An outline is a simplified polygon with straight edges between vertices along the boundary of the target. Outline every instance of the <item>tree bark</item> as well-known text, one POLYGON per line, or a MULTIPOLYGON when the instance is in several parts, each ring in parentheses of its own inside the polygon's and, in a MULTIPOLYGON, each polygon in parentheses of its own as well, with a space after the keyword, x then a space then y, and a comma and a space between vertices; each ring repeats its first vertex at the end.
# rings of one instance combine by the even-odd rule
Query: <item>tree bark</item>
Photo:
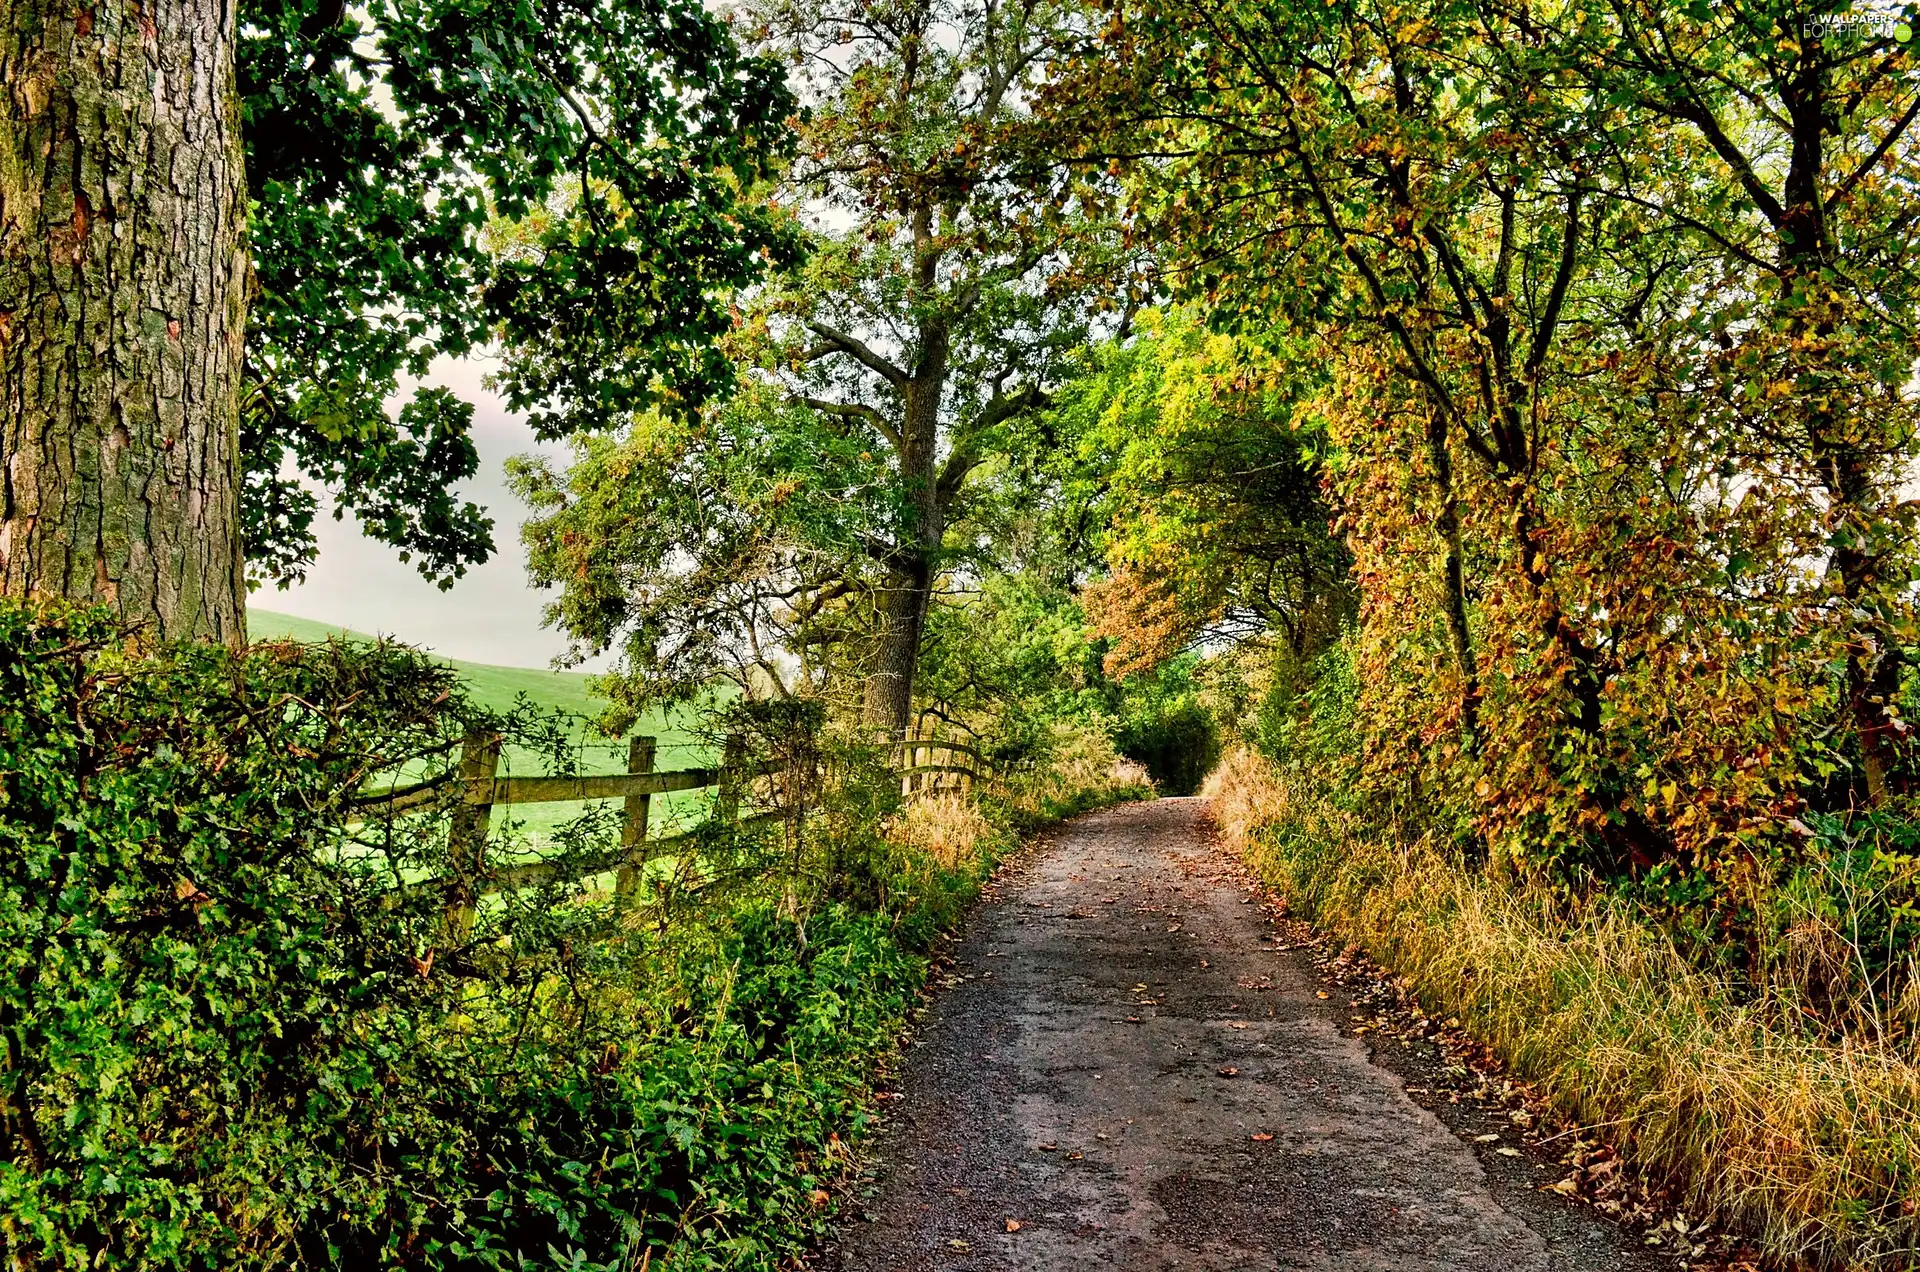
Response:
POLYGON ((917 565, 891 571, 880 609, 880 625, 874 659, 864 684, 863 723, 893 739, 904 737, 911 715, 912 688, 917 667, 919 646, 930 598, 931 570, 917 565))
POLYGON ((921 353, 912 379, 904 386, 903 424, 898 455, 900 476, 909 496, 912 523, 905 528, 882 600, 874 659, 863 690, 863 723, 894 738, 904 737, 911 718, 912 693, 921 641, 944 536, 945 513, 936 472, 939 409, 947 374, 949 338, 943 324, 927 323, 921 331, 921 353))
POLYGON ((63 599, 111 605, 144 641, 244 642, 244 569, 239 527, 238 400, 250 268, 245 243, 245 193, 235 77, 235 8, 221 0, 100 0, 0 0, 0 60, 7 96, 0 141, 0 592, 12 599, 63 599))
POLYGON ((1466 604, 1462 537, 1445 413, 1439 406, 1429 401, 1426 440, 1438 502, 1437 524, 1445 551, 1445 614, 1457 668, 1461 681, 1461 724, 1469 749, 1476 754, 1479 749, 1478 710, 1481 693, 1466 604))

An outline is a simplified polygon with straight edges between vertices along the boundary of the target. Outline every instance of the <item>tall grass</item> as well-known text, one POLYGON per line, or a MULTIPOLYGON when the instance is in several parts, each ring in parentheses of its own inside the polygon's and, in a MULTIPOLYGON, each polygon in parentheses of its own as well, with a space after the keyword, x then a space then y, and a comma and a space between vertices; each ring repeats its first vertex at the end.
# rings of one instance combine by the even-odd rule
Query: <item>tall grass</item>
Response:
POLYGON ((1607 1131, 1642 1168, 1677 1185, 1694 1211, 1744 1230, 1770 1257, 1830 1268, 1889 1270, 1920 1265, 1920 1066, 1911 1047, 1871 1033, 1850 1036, 1806 1021, 1794 996, 1716 981, 1687 963, 1645 923, 1605 901, 1582 901, 1463 869, 1429 844, 1365 822, 1247 750, 1223 760, 1204 789, 1224 837, 1294 908, 1411 979, 1428 1010, 1457 1017, 1572 1118, 1607 1131))
POLYGON ((947 790, 922 792, 910 798, 882 827, 888 841, 952 871, 984 853, 997 853, 1014 843, 1020 830, 1128 800, 1153 797, 1154 787, 1143 766, 1120 755, 1104 730, 1072 722, 1055 722, 1050 728, 1042 763, 1026 764, 967 791, 947 790))
POLYGON ((1102 728, 1080 721, 1054 721, 1049 725, 1045 748, 1027 763, 997 775, 990 784, 990 797, 1004 805, 1022 824, 1039 824, 1130 799, 1151 798, 1156 790, 1144 766, 1121 755, 1109 734, 1102 728))

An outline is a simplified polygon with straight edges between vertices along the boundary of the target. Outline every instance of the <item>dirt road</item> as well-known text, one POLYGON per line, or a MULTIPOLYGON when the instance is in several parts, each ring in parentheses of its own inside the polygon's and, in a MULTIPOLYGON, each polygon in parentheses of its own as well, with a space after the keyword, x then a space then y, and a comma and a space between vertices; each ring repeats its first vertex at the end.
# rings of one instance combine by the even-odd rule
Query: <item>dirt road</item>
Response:
POLYGON ((1368 1038, 1350 1036, 1346 1003, 1328 992, 1303 954, 1275 949, 1276 929, 1212 837, 1200 799, 1165 799, 1101 812, 1070 824, 999 884, 971 920, 946 987, 911 1049, 875 1146, 881 1171, 818 1266, 848 1272, 903 1272, 907 1269, 1339 1270, 1343 1272, 1527 1272, 1668 1267, 1583 1211, 1536 1188, 1555 1177, 1549 1163, 1495 1155, 1494 1141, 1475 1145, 1414 1100, 1404 1079, 1372 1058, 1368 1038))

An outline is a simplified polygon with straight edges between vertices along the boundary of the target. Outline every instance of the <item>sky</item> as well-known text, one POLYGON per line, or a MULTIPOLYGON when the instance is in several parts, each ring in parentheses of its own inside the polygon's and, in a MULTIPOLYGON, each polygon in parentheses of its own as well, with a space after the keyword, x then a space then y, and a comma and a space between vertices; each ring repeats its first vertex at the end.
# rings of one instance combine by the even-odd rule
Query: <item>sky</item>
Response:
POLYGON ((305 581, 283 591, 267 583, 249 595, 252 607, 399 639, 454 659, 510 666, 542 667, 566 648, 560 635, 541 626, 541 609, 551 593, 528 587, 518 531, 528 511, 507 487, 503 463, 514 454, 543 453, 563 460, 568 452, 564 444, 540 443, 523 419, 509 413, 500 398, 482 386, 492 364, 478 358, 438 363, 426 382, 450 388, 475 406, 472 436, 479 454, 479 472, 458 487, 459 494, 484 506, 494 518, 495 554, 444 592, 398 559, 397 550, 362 536, 351 513, 336 522, 327 502, 315 522, 320 552, 305 581))

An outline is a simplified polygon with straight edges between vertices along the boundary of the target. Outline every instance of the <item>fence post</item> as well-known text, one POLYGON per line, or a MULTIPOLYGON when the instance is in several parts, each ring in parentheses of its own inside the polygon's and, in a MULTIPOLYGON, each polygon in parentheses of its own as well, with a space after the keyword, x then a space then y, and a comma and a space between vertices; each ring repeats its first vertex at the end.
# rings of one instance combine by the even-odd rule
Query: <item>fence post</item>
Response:
POLYGON ((738 821, 741 791, 746 779, 744 773, 745 744, 742 736, 735 733, 727 735, 724 744, 718 777, 714 812, 716 819, 724 823, 732 823, 738 821))
MULTIPOLYGON (((617 909, 627 908, 638 901, 644 890, 647 853, 646 843, 650 806, 650 793, 641 793, 626 796, 623 809, 622 842, 625 858, 617 874, 615 903, 617 909)), ((651 736, 634 736, 629 742, 628 773, 634 775, 652 773, 655 763, 657 739, 651 736)))
POLYGON ((472 729, 463 742, 460 765, 460 791, 450 819, 448 849, 454 881, 444 923, 449 940, 458 943, 471 931, 476 911, 478 878, 484 865, 484 849, 490 826, 493 782, 496 776, 501 750, 500 736, 472 729))

